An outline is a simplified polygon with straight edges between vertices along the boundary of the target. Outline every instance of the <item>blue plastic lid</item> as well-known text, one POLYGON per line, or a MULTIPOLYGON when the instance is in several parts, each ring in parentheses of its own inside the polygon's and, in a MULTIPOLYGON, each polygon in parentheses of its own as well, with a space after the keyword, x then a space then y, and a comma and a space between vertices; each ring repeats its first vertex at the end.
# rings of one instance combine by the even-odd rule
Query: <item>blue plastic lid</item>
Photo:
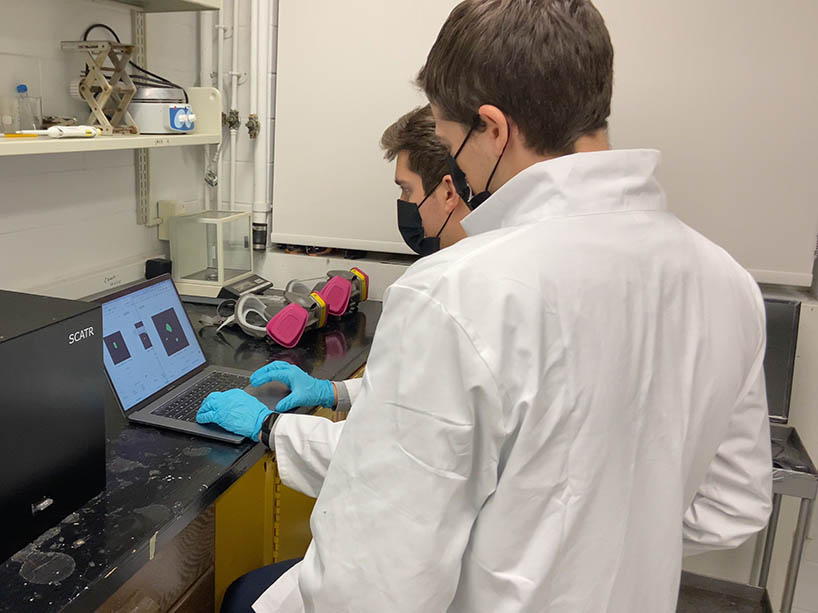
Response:
POLYGON ((15 90, 19 93, 25 93, 29 90, 28 89, 26 84, 19 84, 15 90))

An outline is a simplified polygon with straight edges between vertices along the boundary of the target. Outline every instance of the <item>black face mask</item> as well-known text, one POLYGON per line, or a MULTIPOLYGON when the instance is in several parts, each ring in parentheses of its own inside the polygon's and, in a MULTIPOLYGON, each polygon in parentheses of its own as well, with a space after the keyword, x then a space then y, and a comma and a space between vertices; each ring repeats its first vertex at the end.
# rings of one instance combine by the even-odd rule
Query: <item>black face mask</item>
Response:
POLYGON ((468 183, 467 178, 465 174, 456 161, 478 124, 477 119, 470 129, 458 150, 454 156, 449 156, 448 163, 454 186, 458 194, 472 211, 474 210, 487 200, 492 194, 489 189, 492 180, 498 168, 504 154, 508 141, 506 143, 489 177, 484 190, 478 194, 474 194, 468 183))
POLYGON ((412 250, 421 256, 429 255, 440 250, 440 235, 448 223, 454 211, 450 213, 440 230, 435 237, 426 237, 419 209, 425 204, 429 197, 437 188, 439 184, 426 195, 419 205, 398 199, 397 204, 398 227, 405 242, 412 250))

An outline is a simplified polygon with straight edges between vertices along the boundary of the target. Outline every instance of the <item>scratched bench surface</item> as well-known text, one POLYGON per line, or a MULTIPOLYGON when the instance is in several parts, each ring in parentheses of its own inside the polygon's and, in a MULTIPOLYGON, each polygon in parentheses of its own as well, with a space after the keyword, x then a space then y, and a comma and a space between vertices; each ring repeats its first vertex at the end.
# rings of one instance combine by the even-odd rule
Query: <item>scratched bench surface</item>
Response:
MULTIPOLYGON (((96 608, 246 471, 263 456, 263 447, 249 443, 233 445, 156 428, 128 425, 108 391, 106 490, 0 565, 0 584, 3 592, 0 611, 88 611, 96 608)), ((289 351, 262 340, 250 339, 236 330, 217 335, 214 327, 203 326, 198 317, 213 314, 212 307, 185 305, 210 363, 253 370, 275 359, 285 359, 322 378, 337 379, 347 378, 365 363, 381 308, 380 303, 369 302, 362 304, 359 312, 339 321, 332 322, 323 330, 306 333, 299 347, 289 351)))

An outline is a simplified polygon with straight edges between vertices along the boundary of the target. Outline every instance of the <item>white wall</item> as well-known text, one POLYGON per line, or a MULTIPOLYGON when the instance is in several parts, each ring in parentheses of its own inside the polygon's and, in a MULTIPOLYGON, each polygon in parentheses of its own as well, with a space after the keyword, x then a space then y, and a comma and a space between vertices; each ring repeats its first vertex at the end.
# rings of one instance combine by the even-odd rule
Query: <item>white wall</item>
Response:
POLYGON ((281 0, 277 110, 279 124, 276 136, 277 160, 273 208, 273 242, 279 242, 410 254, 397 229, 393 165, 386 162, 378 144, 384 130, 399 117, 426 100, 412 83, 450 10, 457 4, 457 0, 426 0, 410 2, 375 2, 364 0, 302 2, 298 0, 281 0))
MULTIPOLYGON (((818 103, 817 39, 818 5, 814 0, 691 0, 684 2, 629 0, 600 0, 596 3, 608 22, 616 53, 615 87, 611 129, 614 146, 662 148, 665 162, 659 173, 673 212, 732 253, 760 282, 810 286, 818 222, 818 184, 811 179, 815 172, 813 144, 818 137, 813 116, 818 103)), ((278 164, 273 215, 274 240, 299 244, 400 252, 407 252, 395 229, 394 194, 389 188, 390 170, 380 158, 377 142, 385 126, 422 99, 411 83, 455 0, 380 3, 363 0, 302 2, 283 0, 280 11, 278 164)))
MULTIPOLYGON (((155 230, 137 225, 133 151, 0 157, 0 287, 77 298, 144 276, 144 259, 165 252, 155 230)), ((74 115, 84 121, 87 117, 86 105, 68 97, 68 83, 84 66, 79 56, 60 51, 60 40, 78 40, 89 24, 99 21, 111 25, 125 42, 131 40, 131 13, 120 5, 83 0, 28 0, 24 2, 4 2, 0 22, 0 93, 13 95, 17 82, 28 83, 31 94, 42 96, 45 114, 74 115)), ((146 67, 186 86, 194 85, 198 77, 197 30, 193 13, 148 15, 148 62, 146 67)), ((193 208, 199 206, 202 190, 202 156, 200 148, 175 148, 152 152, 152 198, 178 198, 193 208)), ((94 31, 90 37, 106 37, 103 31, 94 31)))
POLYGON ((760 282, 810 287, 818 223, 818 188, 814 144, 818 136, 814 115, 818 104, 818 70, 814 67, 818 51, 818 4, 813 0, 688 0, 684 2, 631 0, 596 0, 595 4, 606 19, 615 49, 615 82, 610 132, 615 147, 653 147, 663 150, 664 160, 658 176, 668 194, 669 207, 682 219, 728 250, 760 282))

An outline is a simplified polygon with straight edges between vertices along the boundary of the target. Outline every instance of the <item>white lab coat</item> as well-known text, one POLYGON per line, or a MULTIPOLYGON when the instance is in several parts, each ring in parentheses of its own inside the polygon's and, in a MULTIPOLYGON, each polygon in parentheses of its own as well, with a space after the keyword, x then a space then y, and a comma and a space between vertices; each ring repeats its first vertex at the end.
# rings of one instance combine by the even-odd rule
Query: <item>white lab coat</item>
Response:
POLYGON ((313 539, 304 561, 266 591, 253 607, 259 613, 288 612, 623 612, 673 612, 675 607, 683 553, 736 546, 765 525, 771 506, 771 455, 762 363, 765 346, 764 306, 756 283, 729 255, 670 214, 654 174, 659 152, 640 150, 577 154, 537 164, 515 177, 463 222, 470 238, 415 264, 388 290, 361 390, 336 449, 311 519, 313 539))
MULTIPOLYGON (((345 423, 344 421, 334 422, 321 417, 297 414, 283 414, 276 420, 273 433, 274 448, 280 478, 286 486, 312 497, 317 497, 319 493, 345 423)), ((360 392, 362 379, 352 379, 344 382, 351 401, 354 402, 360 392)))

